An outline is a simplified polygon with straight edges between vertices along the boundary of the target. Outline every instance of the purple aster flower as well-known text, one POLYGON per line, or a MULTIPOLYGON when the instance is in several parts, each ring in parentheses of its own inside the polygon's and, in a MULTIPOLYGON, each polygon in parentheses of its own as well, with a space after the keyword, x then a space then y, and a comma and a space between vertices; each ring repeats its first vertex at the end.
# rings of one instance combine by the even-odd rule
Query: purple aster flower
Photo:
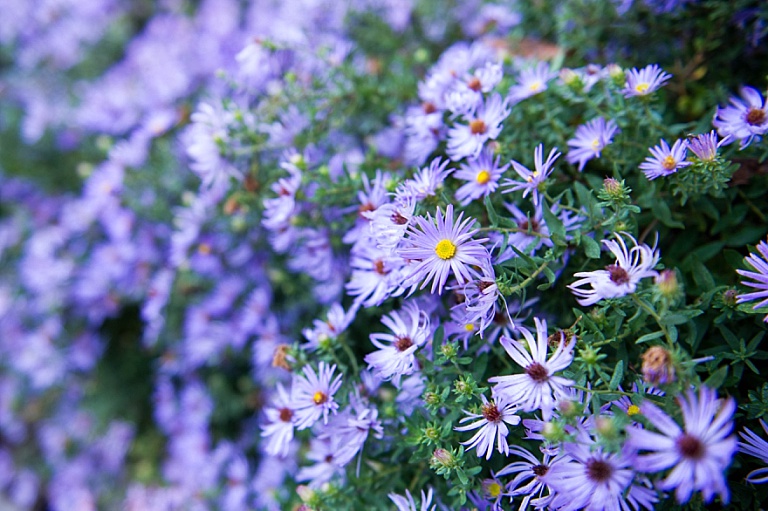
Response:
POLYGON ((561 511, 570 511, 587 510, 591 511, 640 509, 642 507, 652 510, 657 499, 656 492, 645 486, 636 483, 632 464, 634 460, 628 453, 623 452, 613 453, 606 451, 587 437, 583 443, 564 443, 563 450, 570 459, 561 463, 553 464, 542 479, 554 490, 554 496, 549 504, 551 508, 561 511))
POLYGON ((353 248, 350 264, 352 273, 346 287, 349 295, 356 297, 355 303, 368 307, 379 305, 389 297, 401 295, 405 290, 401 285, 406 272, 404 260, 398 254, 372 246, 373 243, 362 241, 353 248))
MULTIPOLYGON (((768 464, 768 443, 748 428, 744 428, 744 432, 738 434, 746 441, 738 443, 739 450, 751 456, 759 458, 764 464, 768 464)), ((768 466, 751 471, 745 480, 754 484, 762 484, 768 482, 768 466)), ((761 418, 760 423, 765 433, 768 434, 768 426, 761 418)))
POLYGON ((520 424, 521 418, 513 413, 519 409, 506 401, 505 396, 498 396, 489 402, 485 395, 481 395, 483 403, 480 414, 464 411, 470 416, 461 419, 460 423, 475 421, 464 426, 458 426, 453 429, 457 431, 467 431, 479 429, 470 440, 461 443, 469 449, 476 448, 477 457, 485 456, 488 461, 493 453, 495 443, 498 451, 508 457, 509 447, 506 438, 510 432, 507 424, 514 426, 520 424))
POLYGON ((463 211, 454 222, 453 205, 448 205, 444 216, 438 208, 435 221, 428 213, 426 219, 419 216, 414 219, 418 227, 410 226, 408 240, 411 245, 397 251, 403 258, 417 262, 409 277, 404 284, 404 288, 412 284, 412 293, 421 281, 421 290, 432 280, 431 292, 441 294, 451 271, 460 285, 473 280, 475 272, 472 267, 487 264, 490 258, 488 251, 482 244, 486 239, 475 240, 471 237, 478 231, 470 228, 474 221, 471 217, 463 220, 463 211))
POLYGON ((324 343, 336 338, 345 331, 347 327, 354 318, 358 308, 353 306, 346 313, 340 303, 333 303, 329 309, 325 321, 316 319, 313 323, 313 328, 306 328, 301 331, 308 342, 303 347, 311 351, 315 350, 324 343))
POLYGON ((658 65, 654 64, 646 67, 640 70, 633 68, 627 72, 625 88, 622 91, 625 97, 642 97, 650 95, 664 85, 673 76, 663 71, 658 65))
POLYGON ((599 158, 603 149, 612 142, 613 136, 619 131, 615 122, 611 120, 606 123, 605 118, 599 117, 577 128, 574 138, 567 142, 570 149, 566 156, 566 160, 572 164, 578 163, 580 173, 585 166, 586 162, 594 158, 599 158))
POLYGON ((720 146, 727 142, 725 138, 719 141, 716 132, 713 130, 708 133, 696 135, 688 139, 688 148, 702 161, 706 162, 713 161, 717 156, 718 150, 720 146))
POLYGON ((393 333, 374 333, 370 335, 371 342, 379 349, 365 356, 365 360, 375 375, 383 380, 393 379, 394 384, 398 387, 402 376, 412 374, 418 367, 415 355, 416 351, 427 343, 430 334, 429 319, 426 314, 413 304, 407 303, 401 311, 393 311, 382 319, 382 323, 393 333))
POLYGON ((642 472, 657 472, 673 467, 671 471, 659 486, 663 490, 675 490, 677 501, 682 504, 689 500, 693 491, 702 490, 704 501, 709 503, 717 492, 724 503, 728 504, 729 494, 724 473, 737 449, 737 439, 731 433, 733 426, 732 418, 736 407, 734 399, 718 400, 714 390, 702 386, 697 395, 692 389, 678 399, 686 430, 681 429, 676 422, 650 401, 643 402, 640 407, 642 414, 660 433, 637 427, 628 427, 627 446, 637 451, 650 451, 637 457, 635 469, 642 472))
POLYGON ((547 89, 547 83, 556 75, 551 71, 548 62, 538 62, 535 66, 526 68, 519 72, 517 81, 518 83, 510 88, 507 98, 511 106, 514 105, 525 99, 541 93, 547 89))
POLYGON ((502 68, 500 64, 495 62, 486 62, 484 66, 476 69, 474 73, 465 75, 464 79, 456 80, 451 91, 446 94, 446 105, 449 110, 455 114, 466 115, 470 115, 483 100, 483 93, 491 92, 501 80, 503 76, 502 68))
POLYGON ((436 505, 429 507, 431 503, 433 494, 433 490, 431 487, 426 495, 422 489, 421 494, 421 506, 418 508, 409 490, 406 490, 406 497, 392 493, 388 495, 390 499, 397 507, 397 511, 435 511, 436 505))
POLYGON ((550 417, 554 408, 556 397, 567 397, 566 389, 575 382, 553 374, 568 367, 574 358, 573 350, 576 340, 575 336, 566 343, 564 332, 559 332, 559 340, 555 352, 547 360, 548 344, 547 324, 545 320, 534 318, 537 332, 537 339, 525 328, 519 329, 525 339, 525 343, 503 336, 500 342, 510 357, 525 371, 521 374, 492 377, 488 381, 497 385, 493 388, 493 397, 503 396, 511 403, 528 412, 541 410, 546 420, 550 417))
POLYGON ((659 177, 671 175, 681 168, 691 165, 692 162, 685 161, 687 153, 687 145, 685 141, 681 140, 676 140, 671 149, 666 141, 662 139, 658 145, 650 149, 653 158, 646 158, 645 162, 638 166, 649 180, 653 180, 659 177))
POLYGON ((730 105, 724 108, 718 108, 713 120, 713 125, 718 131, 719 135, 731 141, 735 139, 741 140, 740 148, 744 149, 754 140, 760 137, 768 131, 768 109, 762 96, 759 91, 751 87, 742 87, 740 91, 742 101, 734 97, 730 98, 730 105))
POLYGON ((507 491, 512 497, 523 496, 520 509, 526 509, 530 503, 537 509, 546 508, 554 496, 554 492, 544 480, 551 467, 570 459, 569 457, 561 455, 555 456, 543 450, 543 457, 541 461, 526 449, 513 444, 509 449, 510 455, 519 457, 524 459, 509 464, 495 475, 498 477, 515 474, 514 478, 507 484, 507 491), (546 490, 547 494, 543 495, 546 490))
POLYGON ((395 201, 399 203, 404 203, 410 200, 420 201, 427 197, 434 196, 439 189, 443 187, 446 178, 455 170, 446 166, 451 162, 438 157, 431 161, 430 165, 417 171, 413 177, 403 182, 398 188, 395 195, 395 201))
POLYGON ((345 474, 344 468, 349 461, 338 456, 344 446, 342 437, 327 437, 322 439, 316 438, 311 440, 310 445, 310 449, 306 456, 308 460, 315 462, 312 466, 302 468, 296 473, 295 478, 297 482, 308 482, 309 488, 319 488, 330 481, 336 476, 343 478, 345 474))
POLYGON ((492 265, 488 264, 481 267, 482 274, 462 288, 465 300, 453 308, 458 309, 463 309, 464 322, 474 325, 478 324, 478 332, 482 339, 485 330, 494 321, 496 314, 496 303, 499 298, 503 301, 506 309, 506 302, 503 297, 499 292, 494 271, 492 265))
POLYGON ((496 138, 502 130, 502 123, 509 115, 510 111, 508 103, 498 93, 494 93, 487 101, 479 105, 468 124, 458 124, 453 126, 448 133, 447 152, 452 160, 456 161, 466 157, 477 157, 486 142, 496 138))
MULTIPOLYGON (((744 261, 756 271, 737 269, 736 272, 742 276, 754 280, 752 281, 742 281, 743 285, 758 289, 758 291, 737 296, 737 303, 743 303, 760 299, 763 299, 752 308, 757 309, 768 306, 768 243, 762 241, 756 246, 759 254, 750 254, 744 261)), ((768 323, 768 314, 763 320, 768 323)))
POLYGON ((336 413, 338 406, 333 397, 341 385, 342 375, 337 375, 334 379, 335 365, 329 367, 326 363, 321 361, 317 372, 310 366, 306 366, 303 371, 304 375, 294 375, 291 393, 291 407, 294 411, 296 428, 300 430, 310 427, 322 416, 323 422, 327 424, 329 413, 336 413))
POLYGON ((603 244, 616 256, 616 262, 602 270, 597 270, 589 272, 578 272, 573 276, 581 278, 568 286, 577 297, 579 304, 583 306, 589 306, 603 299, 622 297, 635 292, 637 285, 642 278, 655 276, 659 273, 653 270, 659 260, 660 255, 656 249, 644 244, 638 245, 636 240, 630 235, 626 233, 619 233, 615 240, 602 240, 603 244), (633 242, 633 247, 628 250, 624 240, 624 235, 633 242))
POLYGON ((513 160, 511 163, 514 169, 524 181, 518 181, 507 179, 504 183, 507 188, 501 193, 509 193, 514 191, 523 190, 523 197, 526 197, 531 192, 534 205, 538 205, 540 199, 539 192, 541 187, 553 170, 554 163, 562 153, 556 152, 557 148, 552 149, 546 161, 543 161, 543 152, 544 148, 543 144, 539 144, 534 151, 534 161, 535 169, 532 173, 528 168, 513 160))
POLYGON ((461 164, 461 169, 454 174, 455 178, 467 181, 467 183, 461 186, 456 192, 456 198, 462 206, 466 206, 475 199, 488 196, 496 190, 498 186, 498 182, 501 176, 507 169, 509 165, 500 166, 500 157, 498 156, 494 159, 493 151, 486 147, 477 158, 472 158, 465 164, 461 164))
POLYGON ((272 456, 278 456, 283 457, 287 455, 289 451, 290 444, 294 436, 294 428, 296 419, 294 411, 291 407, 291 399, 281 384, 277 384, 277 394, 273 401, 273 406, 265 409, 265 413, 268 423, 262 427, 262 437, 269 438, 266 443, 265 452, 272 456))
POLYGON ((383 250, 390 252, 394 250, 402 241, 411 222, 414 215, 416 200, 412 198, 408 198, 403 203, 397 202, 384 204, 378 207, 375 211, 365 213, 365 215, 370 221, 370 226, 371 234, 377 246, 383 250))

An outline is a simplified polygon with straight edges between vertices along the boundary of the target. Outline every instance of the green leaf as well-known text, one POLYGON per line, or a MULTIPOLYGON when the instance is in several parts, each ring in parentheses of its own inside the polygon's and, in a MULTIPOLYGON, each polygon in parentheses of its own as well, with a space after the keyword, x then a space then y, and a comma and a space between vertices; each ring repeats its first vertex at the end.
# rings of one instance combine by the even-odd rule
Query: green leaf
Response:
POLYGON ((491 223, 491 227, 497 227, 499 222, 499 217, 494 208, 491 199, 490 195, 485 197, 484 202, 487 212, 489 220, 491 223))
POLYGON ((621 382, 623 378, 624 374, 624 361, 620 360, 616 365, 611 379, 608 387, 612 390, 616 390, 621 382))
POLYGON ((562 222, 549 208, 542 205, 543 217, 551 235, 560 238, 564 244, 565 240, 565 235, 566 235, 564 226, 562 222))
POLYGON ((663 224, 668 227, 675 228, 685 228, 684 224, 673 219, 671 211, 667 203, 662 200, 655 200, 652 204, 651 209, 655 217, 663 224))
POLYGON ((600 245, 592 238, 583 234, 581 238, 581 243, 584 247, 587 257, 594 259, 600 259, 600 245))
POLYGON ((723 366, 714 372, 704 383, 704 385, 712 389, 716 389, 720 387, 724 382, 727 375, 728 370, 728 366, 723 366))
POLYGON ((660 331, 651 333, 642 336, 636 340, 636 344, 640 344, 665 336, 664 332, 660 331))

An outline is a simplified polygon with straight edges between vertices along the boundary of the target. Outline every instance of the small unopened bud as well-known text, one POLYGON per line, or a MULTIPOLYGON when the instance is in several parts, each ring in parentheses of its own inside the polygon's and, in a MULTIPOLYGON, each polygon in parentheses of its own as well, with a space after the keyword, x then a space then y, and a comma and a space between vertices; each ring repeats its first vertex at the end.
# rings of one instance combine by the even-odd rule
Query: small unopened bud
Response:
POLYGON ((609 417, 605 417, 601 416, 595 420, 595 426, 598 433, 603 437, 609 439, 613 439, 617 438, 618 434, 618 430, 615 423, 613 419, 609 417))
POLYGON ((582 80, 578 74, 571 69, 567 68, 562 68, 559 75, 564 84, 571 88, 576 90, 580 90, 583 86, 582 80))
POLYGON ((722 297, 723 304, 729 307, 735 307, 737 304, 738 292, 734 289, 729 289, 723 292, 722 297))
POLYGON ((572 401, 567 399, 563 399, 557 403, 557 409, 559 413, 562 417, 569 418, 576 417, 580 415, 577 404, 572 401))
POLYGON ((616 85, 623 86, 626 79, 624 70, 616 64, 609 64, 606 68, 611 79, 616 85))
POLYGON ((315 495, 315 491, 309 487, 305 485, 299 485, 296 489, 297 493, 303 502, 309 502, 315 495))
POLYGON ((431 441, 437 441, 440 437, 440 431, 438 428, 430 426, 423 429, 423 434, 425 438, 431 441))
POLYGON ((675 270, 667 269, 661 272, 655 279, 655 283, 660 294, 667 299, 675 298, 679 294, 680 288, 675 270))
POLYGON ((434 466, 448 468, 453 468, 456 464, 456 458, 451 452, 443 448, 439 448, 434 450, 430 463, 434 466))
POLYGON ((655 346, 648 349, 642 356, 642 372, 645 381, 652 385, 656 385, 669 383, 675 381, 675 372, 672 357, 668 350, 660 346, 655 346))
POLYGON ((542 435, 549 441, 555 443, 560 441, 564 438, 565 434, 564 428, 561 424, 554 422, 546 422, 542 430, 542 435))
POLYGON ((437 393, 428 391, 423 396, 425 403, 430 406, 436 406, 440 405, 441 401, 440 397, 437 393))
POLYGON ((448 343, 442 345, 440 349, 441 353, 446 359, 450 360, 456 357, 457 353, 457 346, 452 343, 448 343))

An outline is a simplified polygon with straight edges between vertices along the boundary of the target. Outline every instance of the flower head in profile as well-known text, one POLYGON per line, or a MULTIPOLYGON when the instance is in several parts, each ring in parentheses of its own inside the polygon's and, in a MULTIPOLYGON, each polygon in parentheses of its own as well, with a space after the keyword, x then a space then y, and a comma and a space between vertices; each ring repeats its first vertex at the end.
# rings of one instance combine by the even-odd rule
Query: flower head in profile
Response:
POLYGON ((537 333, 537 339, 527 329, 519 328, 525 342, 512 339, 503 336, 500 342, 510 357, 525 371, 521 374, 492 377, 488 381, 496 384, 492 391, 495 398, 504 397, 506 401, 528 412, 541 410, 546 420, 550 417, 558 397, 568 397, 566 390, 574 381, 553 374, 568 367, 574 358, 573 347, 576 341, 575 336, 566 342, 564 333, 560 332, 560 338, 554 353, 547 359, 548 347, 547 321, 534 317, 537 333))
POLYGON ((626 83, 622 92, 625 97, 642 97, 647 96, 653 93, 665 84, 673 76, 663 71, 658 65, 654 64, 646 67, 640 70, 634 68, 628 71, 626 75, 626 83))
POLYGON ((523 69, 519 74, 518 79, 518 83, 510 88, 508 96, 511 105, 514 105, 525 99, 538 94, 546 90, 548 82, 554 77, 554 73, 550 69, 549 63, 545 62, 538 62, 536 66, 523 69))
POLYGON ((600 157, 602 150, 612 142, 613 137, 619 130, 617 124, 612 120, 606 122, 604 118, 598 117, 577 128, 574 138, 567 142, 570 149, 566 156, 566 160, 573 165, 577 163, 580 173, 588 161, 594 158, 600 157))
POLYGON ((718 108, 713 120, 713 126, 717 129, 720 136, 726 138, 730 141, 737 139, 741 141, 740 147, 745 149, 751 142, 765 134, 768 129, 768 107, 759 91, 751 87, 741 87, 741 100, 732 96, 729 107, 718 108))
POLYGON ((419 508, 414 500, 414 499, 409 490, 406 490, 406 496, 404 497, 400 495, 392 493, 388 495, 390 499, 396 506, 398 511, 433 511, 436 509, 436 505, 429 507, 431 503, 433 494, 433 490, 431 487, 426 495, 422 489, 421 494, 421 505, 419 508))
POLYGON ((719 140, 716 132, 713 130, 708 133, 700 134, 692 137, 688 139, 688 148, 702 161, 706 162, 713 161, 717 156, 719 147, 728 141, 724 139, 719 140))
MULTIPOLYGON (((741 281, 743 285, 757 289, 757 291, 737 296, 737 303, 743 303, 761 299, 752 309, 758 309, 762 307, 768 306, 768 243, 761 241, 757 246, 758 254, 751 254, 744 260, 748 265, 752 267, 755 271, 744 270, 740 269, 736 270, 738 274, 753 281, 745 280, 741 281)), ((768 323, 768 314, 764 319, 768 323)))
MULTIPOLYGON (((759 458, 764 464, 768 465, 768 446, 768 442, 757 435, 748 428, 744 428, 744 432, 740 432, 739 434, 745 442, 739 442, 738 445, 740 451, 749 455, 759 458)), ((754 470, 748 474, 746 480, 754 484, 760 484, 768 482, 768 466, 754 470)), ((764 432, 768 435, 768 426, 761 418, 760 423, 764 432)))
POLYGON ((477 158, 470 159, 467 163, 461 165, 461 169, 453 174, 453 177, 466 181, 456 192, 456 198, 462 206, 466 206, 473 200, 490 195, 497 189, 499 180, 501 176, 507 169, 509 165, 500 166, 500 156, 494 157, 493 153, 489 148, 485 148, 477 158))
POLYGON ((338 406, 334 399, 334 395, 341 386, 341 375, 334 376, 336 365, 330 366, 321 360, 317 372, 309 365, 304 368, 303 375, 294 375, 291 396, 291 407, 296 415, 295 422, 297 429, 301 430, 311 427, 318 419, 323 418, 323 422, 327 424, 329 413, 336 413, 338 406))
POLYGON ((487 460, 492 456, 495 443, 497 451, 507 456, 509 452, 509 446, 506 439, 509 433, 508 424, 514 426, 520 424, 521 418, 513 413, 519 409, 507 401, 504 396, 498 396, 490 401, 482 394, 481 414, 466 412, 469 416, 461 419, 460 423, 475 421, 463 426, 453 428, 457 431, 465 431, 479 429, 470 440, 461 443, 469 449, 475 448, 479 458, 485 456, 487 460))
POLYGON ((534 151, 534 172, 516 161, 512 161, 511 164, 522 180, 518 181, 507 179, 504 184, 507 188, 502 193, 508 193, 519 190, 523 190, 523 198, 532 193, 532 198, 534 205, 538 205, 540 186, 544 183, 551 173, 555 162, 561 153, 557 152, 557 148, 552 149, 549 154, 546 161, 543 160, 543 154, 544 148, 543 144, 539 144, 534 151))
POLYGON ((578 272, 574 275, 581 278, 568 286, 577 297, 579 304, 583 306, 589 306, 603 299, 616 298, 622 297, 635 292, 637 285, 642 278, 655 276, 659 273, 653 270, 659 260, 659 254, 656 249, 644 244, 638 245, 636 240, 630 235, 626 233, 617 234, 616 240, 603 240, 603 244, 616 256, 616 262, 605 267, 605 269, 588 272, 578 272), (632 248, 628 249, 624 239, 625 235, 633 244, 632 248))
POLYGON ((634 426, 628 428, 627 446, 637 451, 649 451, 637 456, 635 469, 642 472, 658 472, 672 467, 671 471, 659 485, 662 490, 674 490, 678 503, 686 503, 694 491, 702 491, 705 502, 710 502, 717 493, 725 504, 729 501, 729 491, 723 474, 737 449, 737 439, 731 434, 733 427, 733 415, 736 407, 734 399, 718 400, 715 391, 702 386, 697 395, 692 389, 678 399, 684 423, 684 429, 653 403, 646 401, 640 405, 641 413, 660 433, 634 426))
POLYGON ((687 145, 685 141, 677 139, 671 148, 663 138, 658 145, 649 150, 653 156, 646 159, 639 167, 650 181, 659 177, 671 175, 681 168, 691 165, 693 162, 686 161, 687 149, 687 145))
POLYGON ((486 239, 475 240, 472 237, 477 231, 470 228, 475 219, 469 218, 463 220, 463 211, 454 222, 453 205, 448 205, 444 216, 438 208, 435 220, 428 214, 426 219, 422 217, 414 217, 416 225, 409 228, 409 246, 399 249, 398 253, 404 258, 415 262, 410 276, 404 286, 413 285, 413 292, 421 281, 422 290, 431 281, 431 293, 442 293, 449 275, 453 273, 459 284, 471 281, 476 273, 472 266, 481 267, 489 262, 490 256, 487 250, 482 244, 486 239))

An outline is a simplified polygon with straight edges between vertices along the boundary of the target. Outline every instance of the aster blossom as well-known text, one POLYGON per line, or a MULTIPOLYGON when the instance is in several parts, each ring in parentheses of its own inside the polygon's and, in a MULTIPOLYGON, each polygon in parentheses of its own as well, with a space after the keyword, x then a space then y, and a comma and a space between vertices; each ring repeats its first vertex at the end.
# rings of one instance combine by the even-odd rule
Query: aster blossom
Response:
POLYGON ((540 198, 539 189, 552 172, 554 167, 554 163, 561 154, 556 148, 552 149, 549 154, 546 161, 543 160, 543 154, 544 148, 543 144, 539 144, 534 151, 534 166, 535 170, 531 171, 526 167, 514 160, 511 163, 514 169, 522 179, 522 181, 518 181, 507 179, 504 183, 507 188, 501 193, 508 193, 519 190, 523 190, 523 198, 532 193, 532 198, 534 205, 538 205, 540 198))
POLYGON ((601 270, 586 272, 578 272, 573 276, 581 278, 567 287, 577 296, 578 303, 583 306, 589 306, 603 299, 618 298, 634 293, 640 280, 647 277, 655 276, 659 273, 653 269, 659 261, 660 255, 656 249, 644 244, 638 245, 637 241, 630 235, 626 233, 620 233, 615 240, 603 240, 603 244, 613 253, 617 261, 601 270), (632 248, 628 249, 624 239, 625 235, 633 244, 632 248))
POLYGON ((486 102, 480 103, 472 115, 464 116, 470 120, 467 124, 456 124, 448 132, 447 152, 451 159, 456 161, 466 157, 477 157, 486 142, 495 139, 501 131, 503 122, 509 115, 510 111, 508 103, 498 93, 494 93, 486 102))
POLYGON ((647 158, 639 167, 650 181, 659 177, 671 175, 681 168, 691 165, 692 162, 685 161, 687 153, 687 143, 682 140, 676 140, 671 149, 666 141, 662 139, 659 145, 649 149, 653 158, 647 158))
POLYGON ((433 490, 431 487, 426 495, 422 489, 421 494, 421 506, 417 508, 417 505, 409 490, 406 490, 406 497, 397 494, 391 493, 388 496, 392 502, 396 505, 398 511, 433 511, 437 508, 435 504, 430 507, 433 495, 433 490))
POLYGON ((718 134, 713 130, 708 133, 700 134, 692 137, 688 139, 688 147, 694 155, 702 161, 707 162, 715 160, 718 153, 718 149, 725 143, 729 141, 725 139, 718 140, 718 134))
POLYGON ((515 105, 521 101, 545 91, 548 83, 554 76, 547 62, 538 62, 535 66, 524 69, 519 73, 518 79, 518 83, 510 88, 508 96, 511 105, 515 105))
POLYGON ((710 502, 717 493, 726 505, 729 499, 729 492, 723 475, 737 449, 737 439, 731 434, 733 427, 733 416, 736 406, 732 398, 721 400, 717 398, 715 391, 702 386, 697 393, 692 389, 678 399, 684 423, 684 430, 662 410, 648 400, 640 405, 641 413, 660 433, 637 427, 629 427, 627 446, 638 452, 649 451, 636 457, 635 469, 642 472, 658 472, 672 467, 671 471, 659 485, 662 490, 674 490, 678 503, 686 503, 694 491, 702 491, 705 502, 710 502))
POLYGON ((545 508, 551 501, 554 496, 554 492, 544 480, 546 475, 553 465, 569 460, 570 458, 561 454, 553 456, 544 449, 543 456, 541 460, 525 449, 513 444, 509 449, 509 454, 522 459, 511 463, 495 474, 498 477, 516 474, 507 485, 506 490, 512 497, 521 495, 522 499, 520 509, 526 509, 529 503, 538 509, 545 508))
POLYGON ((456 198, 462 206, 466 206, 475 199, 488 196, 496 190, 498 186, 498 182, 501 176, 507 169, 509 165, 500 166, 500 156, 494 157, 492 150, 485 148, 477 158, 470 159, 467 163, 461 165, 461 169, 453 174, 453 177, 463 180, 467 182, 458 189, 455 194, 456 198))
POLYGON ((570 149, 566 156, 568 163, 574 164, 578 163, 578 168, 581 173, 588 160, 600 157, 602 150, 612 142, 613 136, 620 130, 613 120, 606 122, 604 118, 598 117, 577 128, 574 138, 570 139, 567 143, 570 149))
POLYGON ((509 433, 508 424, 514 426, 520 424, 521 418, 513 413, 519 409, 511 403, 507 402, 505 396, 498 396, 489 402, 485 396, 481 395, 483 403, 480 414, 465 411, 469 416, 461 419, 460 423, 475 421, 463 426, 458 426, 453 429, 464 432, 479 429, 470 440, 461 443, 470 449, 475 448, 479 458, 485 456, 488 461, 494 450, 494 444, 496 444, 496 449, 505 456, 509 454, 509 446, 506 439, 509 433))
MULTIPOLYGON (((744 294, 737 297, 737 303, 744 303, 760 299, 761 301, 752 308, 757 309, 768 306, 768 243, 761 241, 756 247, 759 254, 750 254, 744 261, 756 271, 751 271, 739 269, 736 270, 738 274, 753 281, 742 281, 743 285, 757 289, 759 291, 744 294)), ((768 314, 763 320, 768 323, 768 314)))
POLYGON ((625 88, 622 91, 625 97, 643 97, 651 94, 663 86, 673 76, 663 71, 658 65, 654 64, 639 70, 635 68, 627 71, 625 88))
POLYGON ((317 372, 309 365, 304 368, 303 375, 295 375, 292 383, 291 396, 291 406, 296 416, 296 429, 302 430, 312 426, 318 420, 322 417, 325 424, 328 420, 329 414, 334 413, 338 410, 338 404, 333 398, 341 385, 341 374, 334 376, 336 365, 329 366, 327 363, 320 361, 317 372))
POLYGON ((759 91, 751 87, 742 87, 740 91, 741 100, 732 96, 729 107, 718 108, 713 120, 713 126, 717 129, 720 136, 726 138, 730 141, 737 139, 741 141, 740 145, 742 149, 749 146, 751 142, 765 134, 768 129, 768 107, 759 91))
POLYGON ((398 388, 401 376, 412 374, 417 368, 415 352, 427 343, 430 334, 429 319, 426 314, 414 305, 409 303, 405 305, 401 311, 394 311, 382 318, 382 322, 392 333, 374 333, 370 335, 370 341, 379 349, 365 356, 365 360, 371 370, 380 378, 384 380, 392 379, 398 388))
POLYGON ((268 423, 262 427, 262 437, 269 438, 265 450, 269 455, 276 456, 287 456, 290 444, 294 436, 294 429, 296 418, 290 403, 291 403, 290 397, 282 385, 278 384, 277 389, 277 395, 274 401, 273 406, 265 409, 265 413, 268 423))
MULTIPOLYGON (((759 458, 764 464, 768 465, 768 442, 757 435, 748 428, 744 428, 744 432, 740 432, 739 434, 745 442, 739 442, 738 445, 740 451, 751 456, 759 458)), ((768 466, 751 471, 745 480, 754 484, 760 484, 768 482, 768 466)), ((768 435, 768 426, 761 418, 760 423, 764 432, 768 435)))
POLYGON ((418 216, 414 218, 416 226, 410 226, 408 242, 411 244, 398 250, 399 255, 408 260, 416 261, 404 286, 412 285, 412 293, 422 281, 421 290, 431 281, 431 293, 442 293, 450 272, 454 275, 459 284, 472 281, 476 273, 472 266, 482 267, 490 258, 488 251, 482 244, 486 239, 475 240, 471 237, 478 231, 470 229, 475 220, 469 217, 463 220, 463 211, 454 222, 453 205, 448 205, 444 216, 438 208, 435 220, 428 213, 426 219, 418 216))
POLYGON ((568 396, 566 389, 575 383, 571 380, 554 374, 570 366, 574 356, 573 349, 576 341, 575 336, 566 342, 564 333, 560 332, 557 347, 554 353, 547 360, 548 344, 547 324, 545 320, 534 318, 537 334, 537 339, 527 329, 519 328, 526 343, 503 336, 499 341, 509 356, 525 371, 521 374, 492 377, 488 381, 496 384, 492 390, 495 398, 502 396, 509 402, 520 407, 524 411, 529 412, 541 410, 545 418, 550 418, 557 398, 568 396))

